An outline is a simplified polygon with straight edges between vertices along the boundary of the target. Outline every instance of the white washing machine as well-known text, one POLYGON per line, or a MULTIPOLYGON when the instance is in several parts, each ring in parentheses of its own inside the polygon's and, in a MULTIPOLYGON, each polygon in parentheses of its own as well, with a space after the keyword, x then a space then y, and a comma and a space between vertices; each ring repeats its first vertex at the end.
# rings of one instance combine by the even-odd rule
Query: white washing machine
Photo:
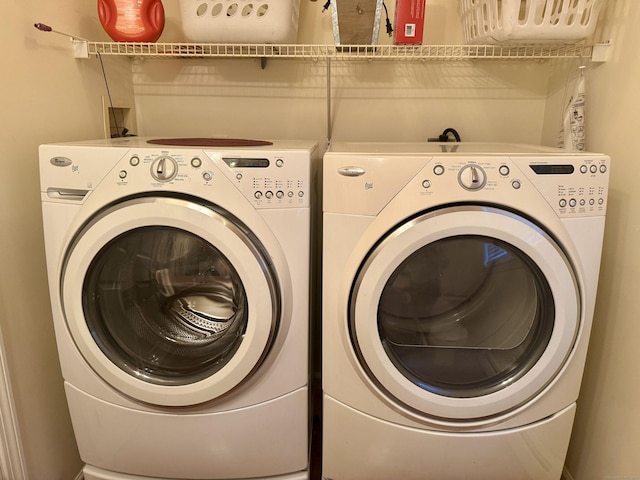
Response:
POLYGON ((269 146, 232 148, 182 147, 150 144, 144 139, 121 139, 40 146, 40 161, 45 243, 54 325, 69 408, 86 479, 247 479, 301 480, 308 478, 308 378, 310 223, 313 160, 317 146, 309 142, 275 142, 269 146))
POLYGON ((323 266, 323 474, 326 480, 458 479, 559 480, 569 442, 592 322, 603 239, 610 159, 606 156, 519 145, 426 143, 422 144, 334 144, 324 157, 323 266))

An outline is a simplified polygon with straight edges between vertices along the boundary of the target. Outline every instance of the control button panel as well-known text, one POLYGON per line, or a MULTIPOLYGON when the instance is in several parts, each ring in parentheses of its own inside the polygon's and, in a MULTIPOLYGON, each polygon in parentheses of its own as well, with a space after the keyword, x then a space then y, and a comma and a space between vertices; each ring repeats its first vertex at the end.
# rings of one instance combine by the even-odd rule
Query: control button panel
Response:
POLYGON ((261 151, 254 151, 215 152, 205 151, 206 155, 219 167, 230 182, 235 185, 256 208, 279 208, 308 207, 310 200, 310 152, 302 150, 284 151, 261 151))
POLYGON ((574 217, 596 215, 601 215, 605 214, 608 191, 609 173, 609 158, 605 156, 582 154, 577 154, 573 156, 560 156, 554 159, 540 159, 529 162, 529 168, 524 171, 538 190, 542 193, 560 217, 574 217))
POLYGON ((190 166, 187 162, 191 157, 188 158, 180 152, 167 151, 155 149, 143 149, 133 149, 125 156, 121 165, 123 167, 118 173, 118 184, 122 186, 130 185, 136 183, 154 188, 161 187, 183 181, 187 178, 191 170, 190 166))

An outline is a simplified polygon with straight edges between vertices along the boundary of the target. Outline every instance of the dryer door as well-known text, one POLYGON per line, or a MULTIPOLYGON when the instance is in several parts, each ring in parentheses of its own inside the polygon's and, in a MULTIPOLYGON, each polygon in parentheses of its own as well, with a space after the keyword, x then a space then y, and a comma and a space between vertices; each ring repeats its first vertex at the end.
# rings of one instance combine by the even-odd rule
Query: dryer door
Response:
MULTIPOLYGON (((96 373, 112 386, 135 399, 158 405, 192 405, 210 400, 226 393, 246 379, 260 364, 267 354, 279 327, 282 295, 276 269, 259 240, 242 224, 228 213, 215 207, 177 198, 138 198, 121 203, 102 212, 85 225, 67 250, 61 281, 62 301, 67 325, 80 352, 96 373)), ((285 274, 281 265, 278 274, 285 274)))
POLYGON ((350 334, 356 353, 372 381, 393 400, 422 415, 449 420, 483 419, 510 411, 532 399, 552 381, 571 353, 579 329, 580 297, 572 267, 560 247, 538 226, 512 213, 489 207, 452 207, 425 214, 398 227, 377 244, 364 261, 354 282, 350 300, 350 334))

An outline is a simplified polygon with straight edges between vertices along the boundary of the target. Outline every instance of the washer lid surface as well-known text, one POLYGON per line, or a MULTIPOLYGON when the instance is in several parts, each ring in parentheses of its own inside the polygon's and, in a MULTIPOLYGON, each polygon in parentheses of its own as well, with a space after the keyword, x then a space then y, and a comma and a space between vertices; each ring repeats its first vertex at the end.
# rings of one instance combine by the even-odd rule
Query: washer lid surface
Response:
POLYGON ((532 399, 552 381, 571 353, 579 327, 579 293, 571 265, 555 241, 541 229, 529 221, 514 214, 489 207, 451 207, 424 214, 398 227, 373 248, 363 263, 354 282, 350 299, 349 328, 355 352, 372 382, 390 398, 420 415, 450 420, 473 420, 499 415, 514 409, 532 399))
POLYGON ((186 199, 149 197, 129 200, 106 210, 91 220, 77 236, 67 252, 61 282, 62 300, 67 326, 82 356, 102 379, 126 395, 145 402, 160 405, 190 405, 208 401, 226 393, 242 382, 258 367, 269 351, 279 326, 281 311, 281 289, 275 268, 261 243, 243 224, 226 212, 214 206, 198 204, 186 199))

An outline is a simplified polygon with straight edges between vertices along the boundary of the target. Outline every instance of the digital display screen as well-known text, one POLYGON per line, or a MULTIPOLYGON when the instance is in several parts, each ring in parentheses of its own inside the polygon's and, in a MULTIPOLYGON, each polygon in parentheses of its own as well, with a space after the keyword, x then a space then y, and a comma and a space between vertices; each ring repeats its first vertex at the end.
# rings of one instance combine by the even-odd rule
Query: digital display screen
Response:
POLYGON ((547 164, 543 165, 530 165, 531 169, 537 174, 544 175, 561 175, 570 174, 574 173, 574 166, 569 164, 547 164))
POLYGON ((228 157, 223 159, 227 165, 231 168, 264 168, 269 167, 270 163, 269 159, 265 158, 234 158, 228 157))

